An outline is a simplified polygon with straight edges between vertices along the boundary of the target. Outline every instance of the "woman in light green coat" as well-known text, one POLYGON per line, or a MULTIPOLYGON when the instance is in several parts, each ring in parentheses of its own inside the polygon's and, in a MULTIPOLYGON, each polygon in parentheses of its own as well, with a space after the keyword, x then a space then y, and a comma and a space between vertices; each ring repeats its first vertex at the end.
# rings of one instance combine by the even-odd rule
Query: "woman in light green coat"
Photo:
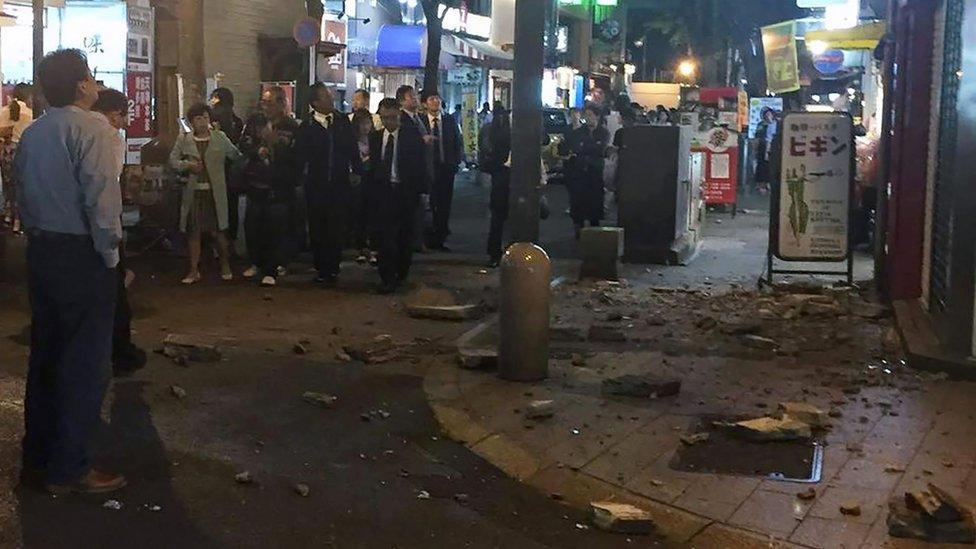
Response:
POLYGON ((170 163, 177 172, 186 176, 181 208, 180 229, 188 235, 189 263, 188 275, 182 280, 182 284, 194 284, 202 279, 199 268, 202 235, 206 233, 215 238, 218 244, 222 279, 228 281, 233 279, 229 261, 229 247, 225 232, 228 227, 228 207, 225 166, 227 160, 239 161, 243 159, 242 155, 223 132, 211 128, 210 108, 198 103, 189 109, 186 117, 192 128, 192 133, 180 134, 170 156, 170 163))

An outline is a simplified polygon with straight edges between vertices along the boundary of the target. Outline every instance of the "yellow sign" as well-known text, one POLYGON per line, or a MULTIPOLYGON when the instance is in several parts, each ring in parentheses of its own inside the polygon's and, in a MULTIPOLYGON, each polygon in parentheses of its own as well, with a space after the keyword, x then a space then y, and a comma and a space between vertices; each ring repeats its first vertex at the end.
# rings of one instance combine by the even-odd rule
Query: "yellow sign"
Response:
POLYGON ((800 87, 796 41, 795 37, 796 25, 794 20, 762 28, 762 39, 765 56, 768 90, 773 93, 784 93, 798 91, 800 87))

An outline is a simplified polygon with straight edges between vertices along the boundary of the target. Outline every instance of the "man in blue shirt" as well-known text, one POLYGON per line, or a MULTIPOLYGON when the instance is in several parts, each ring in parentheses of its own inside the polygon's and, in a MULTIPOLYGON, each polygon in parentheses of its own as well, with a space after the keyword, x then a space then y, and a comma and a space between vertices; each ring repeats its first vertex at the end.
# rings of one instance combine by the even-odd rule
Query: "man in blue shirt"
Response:
POLYGON ((41 482, 52 493, 76 492, 97 493, 112 491, 125 486, 125 477, 93 470, 88 448, 111 374, 110 366, 121 227, 122 195, 118 183, 117 132, 89 112, 98 97, 99 87, 91 75, 85 55, 80 50, 60 50, 46 55, 38 67, 38 80, 50 107, 23 135, 15 162, 23 186, 19 198, 23 223, 28 236, 27 257, 29 294, 32 312, 31 348, 25 402, 22 482, 41 482))

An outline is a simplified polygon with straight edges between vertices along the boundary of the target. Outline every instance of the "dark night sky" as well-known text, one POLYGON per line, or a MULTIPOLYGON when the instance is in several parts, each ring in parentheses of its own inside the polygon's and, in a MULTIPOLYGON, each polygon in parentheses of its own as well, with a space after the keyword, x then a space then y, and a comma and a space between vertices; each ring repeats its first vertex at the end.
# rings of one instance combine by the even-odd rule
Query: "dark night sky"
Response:
MULTIPOLYGON (((796 8, 794 0, 717 0, 719 25, 731 30, 736 43, 743 45, 751 30, 766 25, 805 16, 809 10, 796 8)), ((652 30, 648 35, 648 67, 671 70, 685 53, 684 49, 677 49, 670 44, 665 36, 652 30)), ((655 8, 631 7, 628 18, 629 49, 636 64, 641 64, 641 50, 633 45, 634 40, 641 38, 646 24, 656 16, 655 8)), ((670 13, 680 13, 683 8, 688 13, 702 13, 709 0, 685 0, 678 2, 660 0, 659 5, 678 4, 675 8, 656 8, 666 10, 670 13)), ((706 49, 711 26, 707 21, 703 28, 704 32, 693 32, 696 42, 700 42, 698 50, 706 49)), ((696 55, 708 52, 696 51, 696 55)))

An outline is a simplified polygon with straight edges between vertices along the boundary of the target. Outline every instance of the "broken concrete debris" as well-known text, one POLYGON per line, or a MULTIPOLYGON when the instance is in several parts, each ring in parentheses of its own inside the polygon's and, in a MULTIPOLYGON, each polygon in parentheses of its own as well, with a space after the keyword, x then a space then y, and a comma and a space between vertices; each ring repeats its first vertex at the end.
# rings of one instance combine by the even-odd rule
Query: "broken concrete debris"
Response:
POLYGON ((650 514, 646 511, 630 504, 604 501, 591 503, 591 508, 593 515, 593 522, 596 527, 607 532, 636 535, 650 535, 655 527, 650 514))
POLYGON ((918 539, 933 543, 959 543, 972 544, 976 543, 976 523, 971 509, 963 505, 951 494, 939 487, 929 483, 926 489, 907 492, 903 498, 894 497, 889 503, 889 514, 887 520, 890 536, 899 538, 918 539))
POLYGON ((750 348, 762 350, 774 350, 780 346, 775 340, 757 335, 753 334, 744 334, 739 337, 740 344, 750 348))
POLYGON ((841 504, 840 509, 840 513, 844 515, 851 516, 861 516, 862 510, 860 504, 853 502, 846 502, 841 504))
POLYGON ((797 493, 796 496, 799 499, 803 501, 811 501, 816 499, 817 495, 816 491, 812 486, 803 491, 797 493))
POLYGON ((602 391, 604 395, 623 396, 641 398, 657 398, 677 395, 681 388, 681 380, 676 378, 659 377, 650 375, 625 375, 607 379, 602 382, 602 391))
POLYGON ((687 435, 683 435, 680 439, 682 443, 688 446, 692 446, 707 441, 710 437, 709 433, 705 432, 700 432, 695 434, 687 435))
POLYGON ((436 306, 415 305, 407 304, 406 309, 408 315, 413 318, 434 320, 459 321, 474 319, 481 315, 482 309, 479 304, 436 306))
POLYGON ((249 471, 243 471, 243 472, 236 474, 234 478, 238 484, 253 484, 253 477, 249 471))
POLYGON ((797 420, 808 424, 814 428, 826 428, 829 424, 828 415, 820 409, 810 404, 801 402, 785 402, 779 404, 779 409, 782 413, 784 419, 789 418, 797 420))
POLYGON ((553 417, 555 413, 555 404, 553 400, 537 400, 530 402, 525 412, 525 418, 532 420, 540 420, 553 417))
POLYGON ((755 442, 764 442, 798 440, 804 440, 813 437, 810 425, 801 421, 790 418, 779 419, 770 417, 763 417, 755 419, 731 423, 717 423, 716 425, 728 429, 735 435, 747 440, 755 442))
POLYGON ((310 488, 308 484, 302 483, 297 483, 293 488, 296 494, 300 495, 302 497, 308 497, 310 494, 310 488))
POLYGON ((183 387, 175 385, 170 386, 170 391, 173 396, 179 400, 186 398, 187 392, 183 387))
POLYGON ((309 351, 307 344, 303 342, 299 342, 294 344, 293 349, 293 353, 299 355, 306 355, 309 351))
POLYGON ((498 362, 498 357, 497 350, 493 349, 458 348, 458 364, 462 369, 477 370, 492 370, 497 368, 498 362))
POLYGON ((322 393, 308 391, 303 393, 302 397, 306 402, 326 408, 332 408, 337 401, 339 397, 322 393))
POLYGON ((201 338, 185 335, 171 333, 167 335, 163 342, 162 354, 175 361, 182 359, 183 361, 209 363, 221 361, 222 354, 218 346, 201 338))
POLYGON ((104 508, 117 511, 122 509, 123 505, 119 500, 111 499, 104 502, 102 506, 104 508))

